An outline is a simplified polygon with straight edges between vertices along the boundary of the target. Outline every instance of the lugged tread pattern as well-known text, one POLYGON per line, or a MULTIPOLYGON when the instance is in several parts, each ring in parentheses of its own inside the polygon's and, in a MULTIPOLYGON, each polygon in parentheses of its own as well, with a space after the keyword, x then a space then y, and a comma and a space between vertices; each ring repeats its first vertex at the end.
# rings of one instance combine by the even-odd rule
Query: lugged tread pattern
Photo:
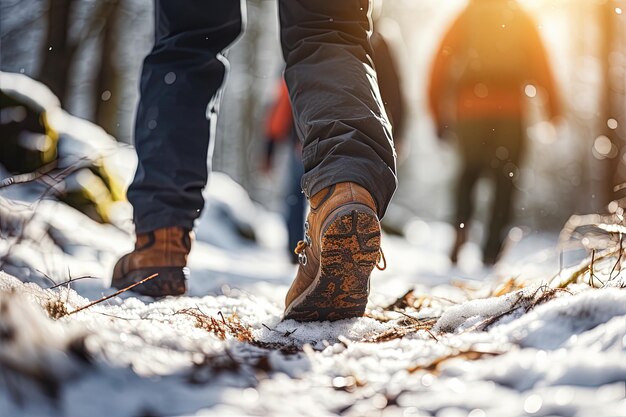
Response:
POLYGON ((307 290, 307 294, 302 299, 294 301, 294 305, 290 306, 285 318, 300 321, 332 321, 362 316, 365 310, 369 293, 369 277, 378 259, 380 248, 380 227, 377 215, 370 209, 366 207, 362 210, 353 209, 340 214, 330 224, 322 235, 321 240, 320 274, 307 290))

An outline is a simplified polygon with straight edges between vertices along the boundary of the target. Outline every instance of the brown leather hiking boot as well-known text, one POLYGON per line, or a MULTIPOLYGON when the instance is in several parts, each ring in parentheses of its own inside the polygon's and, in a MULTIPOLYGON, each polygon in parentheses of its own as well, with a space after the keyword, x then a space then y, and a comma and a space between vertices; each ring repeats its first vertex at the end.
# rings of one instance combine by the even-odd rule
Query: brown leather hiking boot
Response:
POLYGON ((362 316, 366 307, 369 291, 369 277, 380 256, 380 226, 376 211, 376 206, 369 192, 357 184, 348 182, 334 185, 319 192, 310 199, 311 210, 305 225, 305 239, 298 244, 295 252, 299 254, 300 264, 296 277, 286 296, 286 306, 284 318, 302 321, 313 321, 336 320, 362 316))
POLYGON ((186 280, 188 276, 188 271, 186 267, 187 259, 191 246, 191 231, 178 227, 167 227, 143 234, 138 234, 134 251, 124 256, 115 264, 111 286, 116 288, 122 289, 156 273, 158 276, 134 288, 132 290, 143 295, 154 296, 180 295, 186 293, 186 280))

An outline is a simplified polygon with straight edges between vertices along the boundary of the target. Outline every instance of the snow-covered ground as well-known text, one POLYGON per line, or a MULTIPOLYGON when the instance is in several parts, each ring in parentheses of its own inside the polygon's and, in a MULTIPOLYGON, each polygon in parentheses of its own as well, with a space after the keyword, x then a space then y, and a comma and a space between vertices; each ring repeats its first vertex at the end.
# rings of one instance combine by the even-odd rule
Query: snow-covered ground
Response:
POLYGON ((9 234, 1 243, 6 273, 0 273, 0 405, 3 416, 94 416, 251 415, 446 416, 626 416, 626 295, 623 274, 615 272, 607 284, 614 262, 596 262, 593 279, 607 283, 606 288, 593 288, 582 280, 563 289, 547 287, 559 266, 550 236, 529 236, 512 249, 495 271, 477 270, 475 248, 466 248, 461 269, 451 269, 445 255, 452 233, 448 226, 421 222, 407 228, 409 239, 385 235, 383 243, 389 268, 373 275, 368 317, 331 323, 302 323, 281 320, 282 300, 295 271, 280 248, 285 232, 276 218, 246 200, 238 186, 219 174, 213 179, 209 208, 198 226, 198 238, 191 255, 190 296, 156 300, 127 292, 75 314, 66 314, 114 291, 107 288, 111 268, 117 257, 132 247, 131 235, 116 227, 98 224, 69 207, 48 200, 39 204, 34 214, 28 204, 10 213, 29 219, 19 241, 9 234), (256 243, 246 241, 227 220, 244 225, 251 219, 266 219, 248 225, 256 235, 266 235, 256 243), (231 205, 224 196, 239 195, 241 213, 226 215, 231 205), (91 276, 51 289, 52 281, 91 276))
MULTIPOLYGON (((81 307, 115 292, 108 287, 114 261, 133 247, 129 208, 122 202, 109 225, 100 224, 60 202, 37 199, 43 188, 34 182, 0 189, 0 334, 0 416, 100 417, 201 415, 352 416, 577 416, 581 417, 626 416, 626 275, 618 243, 596 247, 592 262, 580 250, 558 255, 557 237, 514 228, 510 242, 516 242, 495 269, 481 268, 477 246, 469 243, 461 253, 459 268, 451 268, 446 255, 454 235, 450 225, 416 219, 405 222, 404 236, 382 236, 388 269, 373 273, 369 308, 366 317, 330 323, 301 323, 282 319, 283 299, 296 271, 282 248, 287 234, 278 217, 251 201, 243 189, 225 175, 215 173, 205 194, 208 206, 200 219, 190 260, 191 275, 189 296, 154 300, 128 291, 79 311, 81 307)), ((116 150, 104 133, 60 111, 57 115, 58 131, 97 139, 87 150, 75 143, 69 147, 79 154, 104 153, 128 180, 134 158, 127 148, 116 150)), ((469 232, 478 241, 480 227, 469 232)), ((614 226, 614 234, 625 231, 614 226)))

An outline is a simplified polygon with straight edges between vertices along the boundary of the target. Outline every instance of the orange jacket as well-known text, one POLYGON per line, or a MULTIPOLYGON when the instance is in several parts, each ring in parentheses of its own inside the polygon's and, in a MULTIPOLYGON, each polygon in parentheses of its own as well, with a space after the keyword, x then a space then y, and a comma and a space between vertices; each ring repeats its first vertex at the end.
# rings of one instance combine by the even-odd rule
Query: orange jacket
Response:
POLYGON ((501 0, 470 0, 469 4, 454 22, 444 37, 435 58, 429 85, 429 107, 438 125, 448 124, 451 120, 471 119, 489 117, 521 117, 524 110, 524 87, 531 83, 537 90, 542 89, 548 102, 548 111, 551 119, 560 115, 555 85, 549 66, 546 52, 537 29, 532 19, 517 3, 501 0))
POLYGON ((293 118, 291 105, 288 90, 284 78, 279 85, 277 98, 271 109, 267 120, 265 132, 266 132, 266 138, 272 141, 285 141, 289 136, 293 128, 293 118))

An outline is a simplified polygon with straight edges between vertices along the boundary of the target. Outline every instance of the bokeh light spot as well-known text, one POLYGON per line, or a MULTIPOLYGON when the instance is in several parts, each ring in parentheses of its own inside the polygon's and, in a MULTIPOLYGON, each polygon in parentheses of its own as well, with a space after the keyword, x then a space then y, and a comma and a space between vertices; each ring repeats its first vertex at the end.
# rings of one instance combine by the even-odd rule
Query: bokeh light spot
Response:
POLYGON ((617 129, 618 125, 618 123, 616 119, 611 118, 607 120, 607 125, 610 129, 614 130, 617 129))
POLYGON ((169 72, 165 75, 164 80, 164 82, 168 85, 169 85, 173 84, 176 80, 176 74, 173 72, 169 72))
POLYGON ((524 89, 525 95, 528 97, 532 98, 536 96, 537 92, 537 90, 535 86, 531 84, 527 84, 524 89))
POLYGON ((596 152, 602 156, 606 157, 610 154, 613 146, 611 141, 607 136, 601 135, 595 139, 593 147, 596 152))
POLYGON ((537 413, 541 408, 542 406, 542 399, 539 395, 535 394, 533 394, 528 397, 527 398, 524 403, 524 410, 526 413, 533 414, 537 413))

